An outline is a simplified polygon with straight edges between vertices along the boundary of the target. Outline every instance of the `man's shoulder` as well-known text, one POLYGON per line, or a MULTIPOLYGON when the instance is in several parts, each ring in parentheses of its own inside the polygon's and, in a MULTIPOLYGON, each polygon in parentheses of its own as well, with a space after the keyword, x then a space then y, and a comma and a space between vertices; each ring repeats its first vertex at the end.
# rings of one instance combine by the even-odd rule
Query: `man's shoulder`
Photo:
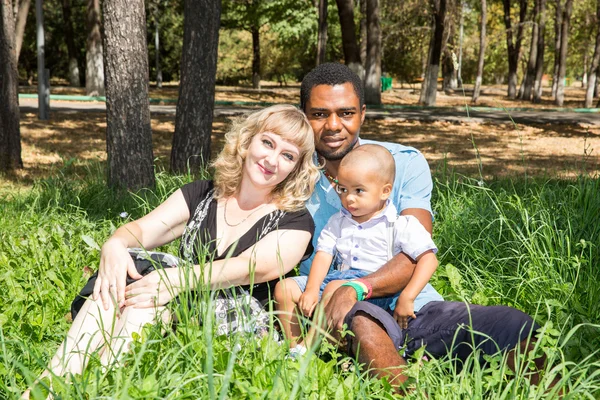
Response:
POLYGON ((366 139, 360 139, 360 144, 373 144, 380 145, 386 148, 395 156, 403 156, 401 155, 407 156, 421 154, 419 150, 413 147, 404 145, 397 143, 378 141, 366 139))

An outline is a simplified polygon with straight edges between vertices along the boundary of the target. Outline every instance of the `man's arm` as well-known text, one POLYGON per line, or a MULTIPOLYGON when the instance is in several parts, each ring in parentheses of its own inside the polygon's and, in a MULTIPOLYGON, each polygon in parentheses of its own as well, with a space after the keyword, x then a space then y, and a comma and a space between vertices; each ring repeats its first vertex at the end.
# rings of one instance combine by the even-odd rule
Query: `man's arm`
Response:
MULTIPOLYGON (((384 297, 391 296, 404 289, 409 282, 415 269, 416 263, 403 253, 399 253, 380 268, 362 279, 367 281, 371 284, 373 292, 372 297, 384 297)), ((338 334, 338 331, 342 329, 345 316, 357 301, 356 292, 352 287, 341 287, 335 291, 325 309, 325 313, 327 317, 328 326, 333 329, 334 336, 338 334)), ((427 231, 431 233, 432 227, 432 221, 430 211, 416 208, 409 208, 402 211, 400 215, 413 215, 421 222, 427 231)))

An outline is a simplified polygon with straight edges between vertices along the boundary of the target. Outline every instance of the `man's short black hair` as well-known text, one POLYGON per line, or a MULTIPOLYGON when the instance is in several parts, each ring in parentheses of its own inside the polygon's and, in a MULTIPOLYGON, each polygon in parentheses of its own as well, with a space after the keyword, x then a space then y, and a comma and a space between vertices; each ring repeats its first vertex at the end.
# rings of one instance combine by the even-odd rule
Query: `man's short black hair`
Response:
POLYGON ((300 90, 301 102, 301 108, 304 112, 312 90, 316 85, 331 85, 329 86, 341 85, 349 82, 352 83, 354 90, 359 99, 361 109, 364 103, 364 94, 362 81, 357 74, 353 72, 350 68, 345 65, 338 63, 323 63, 316 67, 306 75, 302 81, 300 90))

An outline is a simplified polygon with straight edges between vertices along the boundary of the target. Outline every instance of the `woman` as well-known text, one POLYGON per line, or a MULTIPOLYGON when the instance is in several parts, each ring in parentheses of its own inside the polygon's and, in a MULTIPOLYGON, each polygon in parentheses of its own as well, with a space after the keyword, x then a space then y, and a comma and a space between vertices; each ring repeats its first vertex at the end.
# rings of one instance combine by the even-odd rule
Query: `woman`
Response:
MULTIPOLYGON (((99 269, 73 303, 74 320, 65 340, 43 374, 81 373, 91 352, 98 350, 103 363, 107 364, 124 349, 134 332, 140 332, 144 324, 154 321, 158 314, 164 321, 170 316, 164 306, 186 288, 193 290, 203 282, 213 290, 276 280, 287 273, 313 250, 309 246, 315 225, 303 204, 310 196, 318 177, 318 170, 312 159, 314 148, 313 132, 304 114, 293 106, 280 105, 266 108, 236 122, 226 136, 226 145, 214 163, 214 181, 196 181, 179 189, 148 215, 121 227, 102 245, 99 269), (180 258, 193 263, 193 268, 168 268, 157 271, 140 271, 140 263, 134 263, 128 249, 135 247, 152 249, 181 237, 180 258), (193 272, 191 280, 184 271, 193 272)), ((269 296, 264 284, 253 289, 253 295, 261 300, 269 296)))

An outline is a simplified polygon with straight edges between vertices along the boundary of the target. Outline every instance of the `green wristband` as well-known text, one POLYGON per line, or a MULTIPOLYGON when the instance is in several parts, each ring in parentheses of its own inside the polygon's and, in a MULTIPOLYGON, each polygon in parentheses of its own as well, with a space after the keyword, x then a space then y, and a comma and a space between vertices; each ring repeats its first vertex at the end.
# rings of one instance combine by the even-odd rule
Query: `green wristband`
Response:
POLYGON ((353 288, 356 292, 358 301, 363 301, 365 297, 365 293, 363 288, 362 285, 352 281, 348 281, 340 286, 348 286, 353 288))

